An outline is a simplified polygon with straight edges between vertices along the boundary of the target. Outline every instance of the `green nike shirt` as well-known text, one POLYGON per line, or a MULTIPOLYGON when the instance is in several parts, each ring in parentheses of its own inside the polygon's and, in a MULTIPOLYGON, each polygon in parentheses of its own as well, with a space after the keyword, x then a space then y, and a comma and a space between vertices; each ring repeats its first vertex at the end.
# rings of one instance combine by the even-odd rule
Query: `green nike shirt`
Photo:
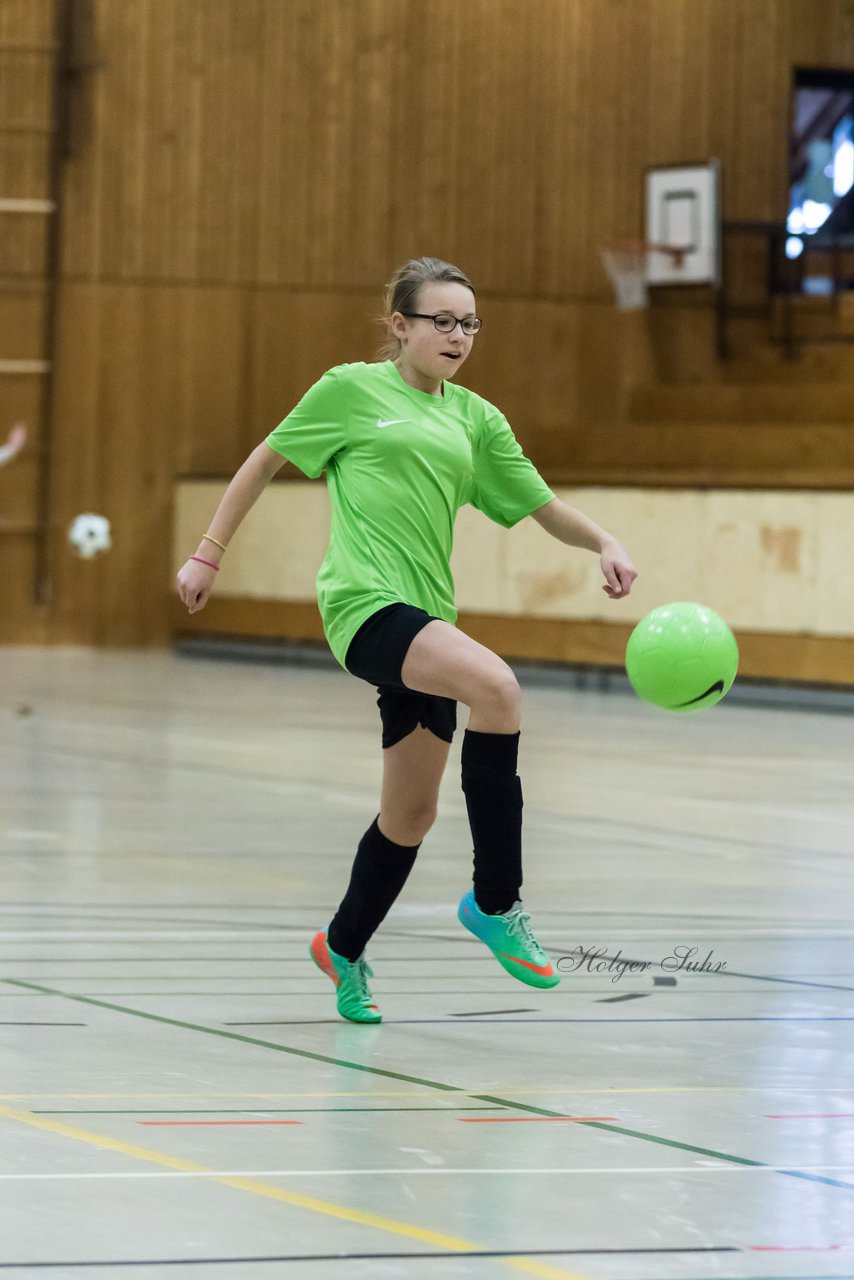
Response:
POLYGON ((267 444, 313 479, 326 470, 331 509, 330 543, 317 576, 318 602, 328 643, 342 667, 350 642, 362 623, 379 609, 396 601, 415 605, 448 622, 455 623, 454 584, 450 566, 455 518, 460 507, 469 503, 500 525, 508 528, 555 497, 523 452, 503 414, 472 391, 444 382, 444 396, 432 396, 406 384, 393 362, 343 364, 326 372, 268 437, 267 444))

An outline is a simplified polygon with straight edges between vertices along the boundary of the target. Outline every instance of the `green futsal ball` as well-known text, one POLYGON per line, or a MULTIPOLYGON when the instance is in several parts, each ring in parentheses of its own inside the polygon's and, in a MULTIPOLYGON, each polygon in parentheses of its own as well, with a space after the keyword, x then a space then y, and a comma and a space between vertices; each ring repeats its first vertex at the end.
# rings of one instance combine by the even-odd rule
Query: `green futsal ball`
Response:
POLYGON ((634 690, 643 700, 670 711, 689 712, 708 708, 720 701, 733 685, 738 665, 738 648, 734 635, 725 621, 715 612, 701 604, 678 602, 656 607, 637 624, 629 639, 626 652, 626 670, 634 690))

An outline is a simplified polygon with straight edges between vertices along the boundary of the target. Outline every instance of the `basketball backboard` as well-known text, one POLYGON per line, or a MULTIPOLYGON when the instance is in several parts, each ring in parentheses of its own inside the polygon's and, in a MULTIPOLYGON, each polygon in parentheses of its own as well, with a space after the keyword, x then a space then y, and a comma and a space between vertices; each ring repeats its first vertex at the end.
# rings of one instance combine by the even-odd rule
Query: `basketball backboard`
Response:
POLYGON ((680 266, 669 253, 650 252, 647 267, 647 283, 651 285, 696 284, 718 284, 720 276, 720 256, 721 224, 718 162, 713 160, 706 163, 652 167, 645 172, 645 232, 647 241, 654 244, 688 248, 680 266))

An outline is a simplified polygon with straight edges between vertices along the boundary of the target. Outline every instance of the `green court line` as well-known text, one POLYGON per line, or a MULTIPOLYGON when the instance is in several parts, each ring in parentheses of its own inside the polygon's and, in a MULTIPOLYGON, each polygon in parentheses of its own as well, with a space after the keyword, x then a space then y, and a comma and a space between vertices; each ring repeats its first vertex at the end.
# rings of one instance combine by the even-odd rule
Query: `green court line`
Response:
MULTIPOLYGON (((4 983, 40 990, 45 994, 56 996, 163 1024, 269 1049, 302 1058, 351 1069, 447 1092, 467 1092, 462 1088, 380 1068, 368 1066, 310 1051, 304 1050, 217 1028, 209 1027, 142 1011, 76 994, 45 988, 39 988, 33 984, 14 979, 2 979, 4 983)), ((360 1030, 375 1033, 375 1029, 364 1026, 360 1030)))
MULTIPOLYGON (((32 984, 9 978, 0 980, 7 984, 28 987, 53 995, 161 1024, 270 1049, 293 1056, 351 1069, 447 1092, 466 1093, 475 1100, 546 1117, 566 1118, 564 1113, 489 1095, 471 1094, 462 1087, 339 1059, 326 1055, 244 1035, 218 1028, 204 1026, 62 991, 36 987, 32 984)), ((742 1166, 769 1168, 767 1163, 665 1138, 617 1125, 596 1121, 578 1121, 582 1125, 675 1149, 683 1150, 742 1166)), ((854 1183, 824 1177, 795 1170, 773 1169, 778 1174, 854 1192, 854 1183)), ((378 1034, 378 1028, 362 1027, 372 1037, 378 1034)))
MULTIPOLYGON (((677 1148, 741 1165, 756 1167, 768 1167, 766 1162, 730 1155, 718 1151, 659 1137, 613 1124, 596 1121, 578 1121, 586 1126, 641 1139, 673 1148, 677 1148)), ((514 1103, 519 1109, 545 1116, 554 1116, 559 1113, 535 1107, 528 1104, 514 1103)), ((471 1096, 483 1101, 495 1102, 498 1100, 486 1095, 472 1095, 471 1096)), ((511 1105, 504 1101, 503 1106, 511 1105)))

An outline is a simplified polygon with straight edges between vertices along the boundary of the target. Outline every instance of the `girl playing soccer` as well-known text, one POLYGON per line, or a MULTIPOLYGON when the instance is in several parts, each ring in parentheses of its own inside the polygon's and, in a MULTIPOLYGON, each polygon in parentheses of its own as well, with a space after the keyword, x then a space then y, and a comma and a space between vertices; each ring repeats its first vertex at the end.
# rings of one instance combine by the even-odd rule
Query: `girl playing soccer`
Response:
POLYGON ((377 363, 344 364, 326 372, 278 427, 253 451, 231 481, 200 545, 178 574, 178 593, 191 614, 205 607, 222 555, 240 523, 287 458, 310 478, 326 471, 332 511, 329 545, 317 578, 318 601, 329 646, 344 669, 378 688, 384 765, 379 814, 359 842, 347 890, 330 924, 311 941, 310 955, 336 986, 338 1012, 355 1023, 382 1020, 368 987, 367 943, 402 890, 422 841, 435 821, 439 788, 456 724, 457 700, 470 708, 462 748, 462 784, 473 838, 473 887, 461 900, 457 917, 515 978, 536 987, 553 987, 560 979, 534 936, 520 899, 522 795, 517 769, 521 691, 507 662, 457 629, 450 561, 455 513, 467 502, 505 528, 530 515, 557 540, 598 553, 608 597, 626 597, 637 574, 621 544, 589 518, 557 499, 523 453, 502 413, 481 397, 452 383, 480 330, 472 284, 460 270, 435 258, 420 258, 401 266, 387 287, 385 316, 390 338, 377 363))

